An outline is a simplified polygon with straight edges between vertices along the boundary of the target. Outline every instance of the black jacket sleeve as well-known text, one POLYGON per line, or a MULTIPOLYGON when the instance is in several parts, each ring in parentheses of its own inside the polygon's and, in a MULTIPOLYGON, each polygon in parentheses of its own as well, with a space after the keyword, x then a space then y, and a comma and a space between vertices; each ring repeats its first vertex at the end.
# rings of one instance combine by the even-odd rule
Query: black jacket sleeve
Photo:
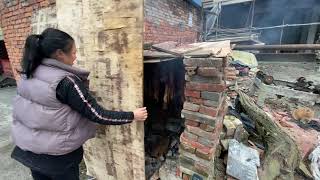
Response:
POLYGON ((100 124, 109 125, 119 125, 133 122, 134 116, 133 112, 126 112, 112 111, 106 110, 98 104, 96 100, 92 97, 82 81, 75 77, 67 77, 60 81, 56 89, 56 95, 57 99, 63 103, 68 105, 74 110, 78 112, 83 116, 92 121, 100 124))

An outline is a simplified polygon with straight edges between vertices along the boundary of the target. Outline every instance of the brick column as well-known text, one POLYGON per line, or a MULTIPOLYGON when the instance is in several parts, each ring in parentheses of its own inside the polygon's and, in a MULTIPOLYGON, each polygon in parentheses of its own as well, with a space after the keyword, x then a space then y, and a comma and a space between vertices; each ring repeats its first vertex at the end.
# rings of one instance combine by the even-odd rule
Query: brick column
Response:
POLYGON ((226 86, 224 79, 224 69, 226 62, 226 58, 186 58, 184 61, 186 72, 185 78, 187 82, 186 83, 185 93, 186 99, 182 113, 185 119, 185 125, 186 127, 180 138, 181 142, 179 153, 180 174, 183 179, 191 179, 192 176, 199 176, 205 179, 212 179, 214 176, 214 159, 219 142, 219 137, 222 130, 222 120, 226 110, 225 95, 226 86))

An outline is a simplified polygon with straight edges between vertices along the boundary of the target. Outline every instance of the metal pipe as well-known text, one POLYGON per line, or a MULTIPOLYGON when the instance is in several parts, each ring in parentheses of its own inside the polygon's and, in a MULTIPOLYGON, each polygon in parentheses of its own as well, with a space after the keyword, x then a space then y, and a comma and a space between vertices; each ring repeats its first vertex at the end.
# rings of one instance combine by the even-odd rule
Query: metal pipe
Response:
POLYGON ((277 28, 290 27, 305 26, 320 25, 320 22, 314 22, 310 23, 294 24, 284 24, 275 26, 259 27, 246 28, 232 29, 217 29, 213 28, 213 30, 218 31, 222 31, 222 32, 226 31, 231 32, 243 31, 247 31, 254 30, 252 31, 260 30, 273 29, 277 28))
POLYGON ((304 26, 319 25, 320 25, 320 22, 312 22, 314 23, 310 23, 296 24, 291 24, 279 25, 275 26, 263 27, 252 27, 253 30, 260 30, 273 29, 278 28, 289 27, 304 26))
MULTIPOLYGON (((284 27, 282 27, 281 30, 280 36, 280 40, 279 44, 281 45, 282 44, 282 40, 284 31, 284 27)), ((285 19, 285 15, 283 18, 283 23, 282 23, 284 26, 285 19)))
POLYGON ((239 50, 320 50, 320 44, 288 44, 284 45, 237 45, 232 49, 239 50))
POLYGON ((253 0, 252 5, 253 6, 252 11, 251 19, 250 28, 250 33, 253 26, 254 20, 255 6, 255 0, 253 0))

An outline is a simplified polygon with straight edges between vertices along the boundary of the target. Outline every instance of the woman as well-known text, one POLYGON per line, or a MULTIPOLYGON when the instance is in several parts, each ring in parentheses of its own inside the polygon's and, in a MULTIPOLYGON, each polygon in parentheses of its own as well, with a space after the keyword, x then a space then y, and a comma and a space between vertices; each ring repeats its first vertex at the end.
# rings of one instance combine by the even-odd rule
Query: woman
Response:
POLYGON ((13 108, 13 113, 12 134, 13 140, 16 145, 12 153, 12 157, 31 169, 32 176, 36 180, 74 180, 79 179, 79 164, 83 157, 83 150, 82 146, 86 140, 94 137, 96 123, 107 125, 120 125, 130 123, 134 121, 145 121, 147 114, 146 108, 140 108, 132 112, 125 112, 109 111, 100 106, 90 94, 86 86, 89 72, 76 68, 72 66, 76 58, 76 50, 73 38, 65 32, 56 29, 48 28, 40 35, 30 35, 26 40, 24 53, 22 61, 22 77, 18 84, 17 91, 17 96, 14 101, 13 108))

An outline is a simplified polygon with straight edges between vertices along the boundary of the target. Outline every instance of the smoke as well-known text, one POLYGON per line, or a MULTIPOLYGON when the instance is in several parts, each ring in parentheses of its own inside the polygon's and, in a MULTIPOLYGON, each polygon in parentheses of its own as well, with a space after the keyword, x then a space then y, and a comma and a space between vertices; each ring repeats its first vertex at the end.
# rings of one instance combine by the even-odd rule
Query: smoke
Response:
MULTIPOLYGON (((258 28, 261 27, 278 26, 284 24, 297 24, 315 22, 319 21, 319 19, 312 18, 313 13, 317 13, 316 7, 320 7, 320 0, 256 0, 255 2, 253 26, 258 28)), ((225 28, 237 28, 250 27, 251 21, 251 16, 250 12, 252 9, 252 2, 245 2, 247 3, 233 4, 235 5, 224 6, 222 10, 221 26, 225 28)), ((304 40, 304 37, 308 31, 309 26, 302 26, 298 27, 294 27, 276 28, 266 30, 256 31, 261 33, 261 40, 267 44, 279 44, 281 40, 281 33, 282 35, 282 43, 299 43, 304 40)))

